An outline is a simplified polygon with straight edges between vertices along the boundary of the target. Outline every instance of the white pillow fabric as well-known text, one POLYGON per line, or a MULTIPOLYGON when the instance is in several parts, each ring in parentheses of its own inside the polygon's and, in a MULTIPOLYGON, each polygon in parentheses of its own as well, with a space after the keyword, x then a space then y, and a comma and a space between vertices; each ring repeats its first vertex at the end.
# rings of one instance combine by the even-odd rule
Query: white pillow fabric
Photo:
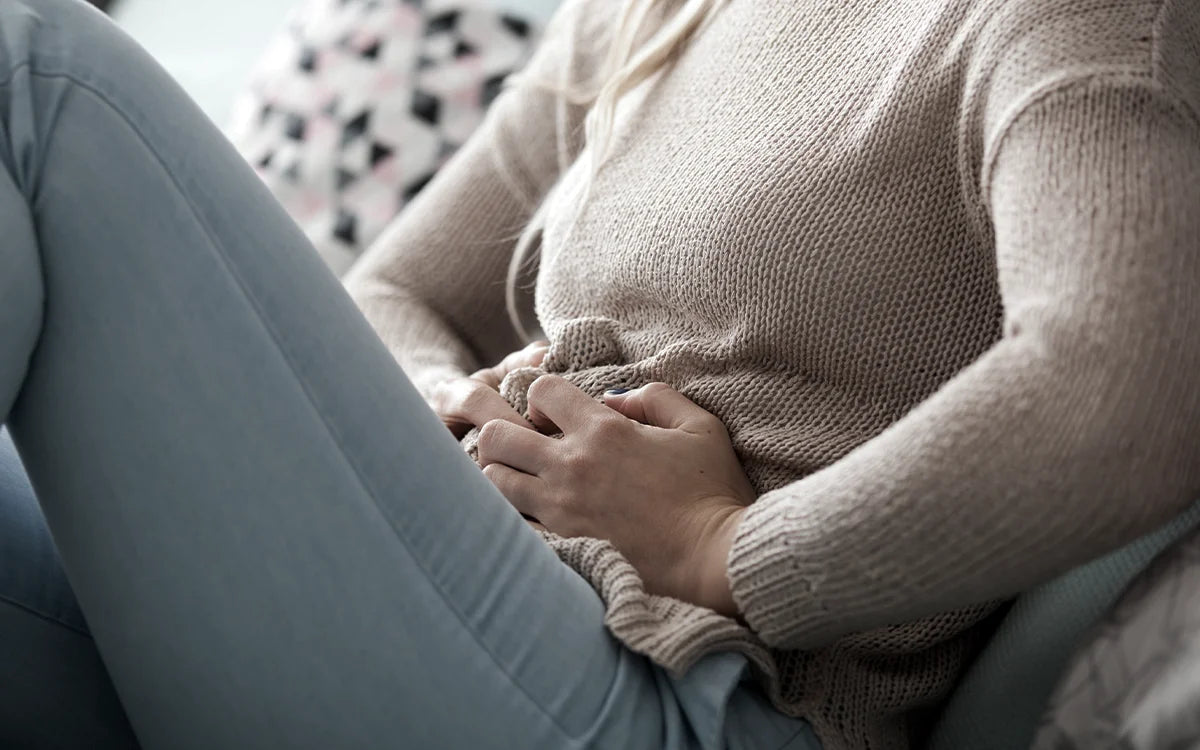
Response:
POLYGON ((228 135, 300 226, 335 273, 342 274, 475 129, 505 76, 522 67, 536 42, 534 22, 494 8, 490 2, 391 0, 308 0, 293 12, 284 32, 273 41, 254 74, 250 86, 236 104, 228 135))
POLYGON ((1124 750, 1169 750, 1200 747, 1200 532, 1196 532, 1165 553, 1128 589, 1083 649, 1078 652, 1055 693, 1033 746, 1034 750, 1088 750, 1092 748, 1120 748, 1124 750))

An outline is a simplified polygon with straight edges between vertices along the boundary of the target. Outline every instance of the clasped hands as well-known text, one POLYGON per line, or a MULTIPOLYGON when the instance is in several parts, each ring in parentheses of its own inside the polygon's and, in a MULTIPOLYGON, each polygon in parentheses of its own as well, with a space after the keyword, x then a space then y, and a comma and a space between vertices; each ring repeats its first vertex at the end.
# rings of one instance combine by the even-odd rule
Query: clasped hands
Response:
POLYGON ((536 342, 493 367, 440 385, 431 396, 432 405, 449 429, 460 437, 473 426, 481 427, 478 449, 483 472, 516 509, 557 535, 594 537, 609 540, 638 571, 650 593, 672 596, 734 617, 736 610, 726 572, 727 559, 743 510, 756 496, 720 420, 665 384, 653 383, 626 392, 610 391, 597 401, 562 377, 542 375, 528 388, 529 420, 517 413, 497 391, 505 375, 518 367, 539 366, 547 350, 546 342, 536 342))

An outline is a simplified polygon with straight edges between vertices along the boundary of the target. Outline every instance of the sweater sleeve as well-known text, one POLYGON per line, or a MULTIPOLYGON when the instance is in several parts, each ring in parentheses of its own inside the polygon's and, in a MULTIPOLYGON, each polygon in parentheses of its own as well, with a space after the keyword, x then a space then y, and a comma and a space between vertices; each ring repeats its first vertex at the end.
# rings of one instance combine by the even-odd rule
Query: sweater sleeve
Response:
POLYGON ((825 469, 762 497, 747 511, 731 551, 728 572, 740 612, 763 640, 774 647, 806 649, 825 645, 837 637, 1013 594, 1135 538, 1183 510, 1200 489, 1200 187, 1200 130, 1193 110, 1148 79, 1112 76, 1070 80, 1030 97, 990 144, 980 185, 994 230, 999 282, 1005 313, 1003 337, 993 348, 889 429, 825 469))
POLYGON ((493 104, 483 124, 345 277, 346 287, 375 330, 421 392, 450 377, 465 375, 522 345, 505 311, 505 276, 517 241, 555 181, 581 148, 584 108, 569 101, 565 93, 588 87, 598 55, 603 28, 595 25, 598 14, 587 12, 588 0, 567 0, 551 22, 542 43, 523 73, 515 77, 493 104))

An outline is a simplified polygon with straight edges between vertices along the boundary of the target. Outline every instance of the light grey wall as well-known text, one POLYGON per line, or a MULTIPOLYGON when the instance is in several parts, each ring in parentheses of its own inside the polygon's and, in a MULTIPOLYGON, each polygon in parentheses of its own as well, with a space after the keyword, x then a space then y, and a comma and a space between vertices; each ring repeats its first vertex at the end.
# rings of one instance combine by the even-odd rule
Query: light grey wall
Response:
POLYGON ((514 10, 542 20, 547 20, 562 0, 494 0, 498 7, 514 10))
POLYGON ((218 124, 225 124, 234 95, 246 81, 251 69, 273 34, 281 28, 287 11, 296 0, 116 0, 112 15, 119 24, 154 55, 218 124))

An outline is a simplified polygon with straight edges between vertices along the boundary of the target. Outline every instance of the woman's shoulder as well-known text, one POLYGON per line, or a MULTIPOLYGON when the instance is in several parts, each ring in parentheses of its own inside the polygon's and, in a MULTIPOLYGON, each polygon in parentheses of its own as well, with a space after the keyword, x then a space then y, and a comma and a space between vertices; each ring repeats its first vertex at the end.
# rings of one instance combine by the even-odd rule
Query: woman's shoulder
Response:
POLYGON ((1079 78, 1106 75, 1155 76, 1163 63, 1195 65, 1200 54, 1200 4, 1193 0, 980 0, 972 2, 968 20, 973 73, 1008 77, 1021 84, 1067 76, 1079 78))
POLYGON ((600 0, 563 0, 546 25, 537 50, 526 72, 543 84, 571 89, 585 85, 596 75, 611 42, 612 12, 604 13, 600 0))
POLYGON ((1195 0, 977 0, 970 2, 963 35, 968 58, 966 88, 970 107, 995 129, 1028 104, 1061 88, 1088 81, 1141 85, 1162 89, 1194 111, 1200 111, 1200 3, 1195 0))
POLYGON ((1157 82, 1184 102, 1196 116, 1200 116, 1200 3, 1195 0, 1164 0, 1152 31, 1154 43, 1153 56, 1153 74, 1157 82))
POLYGON ((1161 16, 1173 5, 1184 11, 1195 4, 1193 0, 1012 0, 969 0, 965 5, 964 16, 977 39, 976 53, 1003 52, 1031 59, 1048 56, 1064 64, 1114 64, 1120 62, 1133 63, 1152 41, 1150 37, 1161 16))

